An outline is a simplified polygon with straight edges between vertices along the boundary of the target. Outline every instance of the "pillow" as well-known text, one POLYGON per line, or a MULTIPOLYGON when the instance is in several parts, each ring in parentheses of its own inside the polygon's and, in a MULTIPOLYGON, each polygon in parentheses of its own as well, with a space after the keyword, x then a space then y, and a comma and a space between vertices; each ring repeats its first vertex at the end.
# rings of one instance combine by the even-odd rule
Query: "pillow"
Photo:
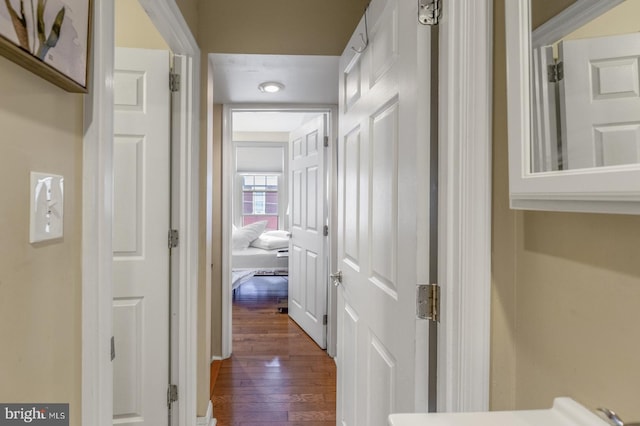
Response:
POLYGON ((235 250, 244 249, 248 248, 250 243, 261 235, 267 225, 267 221, 260 221, 245 226, 241 228, 236 228, 232 233, 232 248, 235 250))
POLYGON ((291 234, 287 231, 283 230, 274 230, 270 231, 266 231, 262 234, 266 236, 271 236, 281 238, 289 238, 291 234))
POLYGON ((279 236, 267 235, 271 232, 276 232, 271 230, 270 232, 266 232, 261 235, 249 244, 253 247, 260 248, 266 250, 272 250, 277 249, 288 248, 289 244, 289 237, 284 238, 279 236))

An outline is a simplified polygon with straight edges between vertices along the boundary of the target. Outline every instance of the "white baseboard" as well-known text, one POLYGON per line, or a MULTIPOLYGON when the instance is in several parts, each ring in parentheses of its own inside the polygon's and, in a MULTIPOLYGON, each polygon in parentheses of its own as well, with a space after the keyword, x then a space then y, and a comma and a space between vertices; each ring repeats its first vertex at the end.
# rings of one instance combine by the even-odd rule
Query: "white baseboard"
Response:
POLYGON ((199 426, 214 426, 217 424, 217 420, 213 417, 213 406, 211 401, 209 401, 209 402, 206 414, 204 417, 198 417, 196 421, 196 425, 199 426))
POLYGON ((212 356, 211 358, 211 362, 216 361, 220 361, 224 359, 220 356, 212 356))

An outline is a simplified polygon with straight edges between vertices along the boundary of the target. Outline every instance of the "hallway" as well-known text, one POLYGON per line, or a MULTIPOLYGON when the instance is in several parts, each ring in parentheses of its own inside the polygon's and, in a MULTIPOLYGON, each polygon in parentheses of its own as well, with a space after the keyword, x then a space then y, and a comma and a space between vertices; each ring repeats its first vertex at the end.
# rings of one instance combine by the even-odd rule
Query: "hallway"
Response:
POLYGON ((287 297, 287 281, 280 277, 257 277, 241 286, 234 301, 233 312, 233 356, 222 362, 213 391, 214 416, 218 426, 287 425, 322 426, 335 425, 336 369, 334 361, 322 350, 286 315, 278 312, 278 308, 287 297))

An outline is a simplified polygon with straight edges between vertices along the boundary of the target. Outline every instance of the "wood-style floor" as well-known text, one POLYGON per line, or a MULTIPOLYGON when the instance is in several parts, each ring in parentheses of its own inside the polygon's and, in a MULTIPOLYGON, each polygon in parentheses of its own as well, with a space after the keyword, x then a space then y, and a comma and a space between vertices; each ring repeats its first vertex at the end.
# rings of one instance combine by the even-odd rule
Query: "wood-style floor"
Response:
POLYGON ((260 277, 243 284, 236 295, 233 308, 233 356, 221 363, 213 391, 212 399, 217 426, 258 426, 280 425, 323 426, 335 426, 336 368, 334 361, 321 349, 285 314, 278 312, 278 306, 286 306, 287 288, 286 280, 281 277, 260 277))

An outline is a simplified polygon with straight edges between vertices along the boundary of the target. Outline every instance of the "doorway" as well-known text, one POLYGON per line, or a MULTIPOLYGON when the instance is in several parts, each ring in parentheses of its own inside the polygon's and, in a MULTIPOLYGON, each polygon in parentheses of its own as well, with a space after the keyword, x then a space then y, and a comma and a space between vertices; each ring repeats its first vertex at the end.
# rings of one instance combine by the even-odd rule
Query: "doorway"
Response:
POLYGON ((477 304, 477 300, 488 301, 490 277, 489 259, 490 237, 487 226, 490 215, 490 154, 490 98, 487 88, 491 88, 491 3, 487 1, 476 2, 464 1, 443 20, 440 44, 443 55, 440 64, 441 121, 442 163, 441 210, 445 219, 442 228, 441 284, 446 284, 444 288, 447 304, 443 311, 446 323, 446 332, 441 334, 441 356, 447 360, 447 369, 441 368, 440 405, 443 409, 486 409, 488 398, 487 380, 488 374, 488 303, 477 304), (477 21, 479 26, 471 28, 464 24, 470 19, 477 21), (462 318, 457 317, 459 312, 470 312, 462 318), (467 342, 462 349, 459 342, 467 342))
MULTIPOLYGON (((113 329, 112 230, 111 211, 112 207, 114 90, 113 83, 114 65, 113 61, 115 14, 113 2, 98 1, 94 4, 92 89, 85 98, 83 177, 83 325, 82 424, 113 424, 113 393, 112 334, 113 329)), ((174 95, 180 119, 173 123, 172 134, 176 136, 179 155, 173 157, 180 172, 175 178, 172 190, 180 213, 172 217, 172 227, 179 230, 183 241, 177 255, 172 257, 172 263, 178 266, 171 271, 177 278, 178 302, 174 337, 177 342, 177 362, 180 368, 175 370, 174 383, 189 391, 183 393, 171 423, 188 424, 196 412, 195 397, 196 372, 196 344, 195 333, 190 332, 196 324, 197 264, 197 183, 198 128, 194 117, 198 115, 197 93, 199 89, 196 77, 200 59, 198 47, 175 2, 160 0, 139 0, 140 4, 175 55, 176 73, 180 74, 184 88, 174 95)))
POLYGON ((298 108, 229 106, 225 108, 226 126, 223 138, 223 272, 222 298, 223 358, 230 357, 232 349, 233 296, 243 291, 242 287, 256 284, 251 280, 256 276, 278 276, 287 282, 286 291, 278 309, 289 314, 322 349, 328 348, 330 355, 333 347, 327 343, 334 322, 328 315, 332 292, 328 285, 329 257, 329 183, 328 166, 332 163, 328 140, 333 131, 331 117, 334 111, 331 107, 316 107, 298 108))
POLYGON ((118 0, 115 4, 114 108, 113 177, 113 343, 115 355, 113 362, 113 420, 119 424, 170 425, 173 404, 167 404, 167 390, 171 381, 171 343, 170 338, 171 278, 171 246, 167 247, 166 234, 171 227, 171 106, 170 75, 173 59, 171 50, 139 2, 118 0))

